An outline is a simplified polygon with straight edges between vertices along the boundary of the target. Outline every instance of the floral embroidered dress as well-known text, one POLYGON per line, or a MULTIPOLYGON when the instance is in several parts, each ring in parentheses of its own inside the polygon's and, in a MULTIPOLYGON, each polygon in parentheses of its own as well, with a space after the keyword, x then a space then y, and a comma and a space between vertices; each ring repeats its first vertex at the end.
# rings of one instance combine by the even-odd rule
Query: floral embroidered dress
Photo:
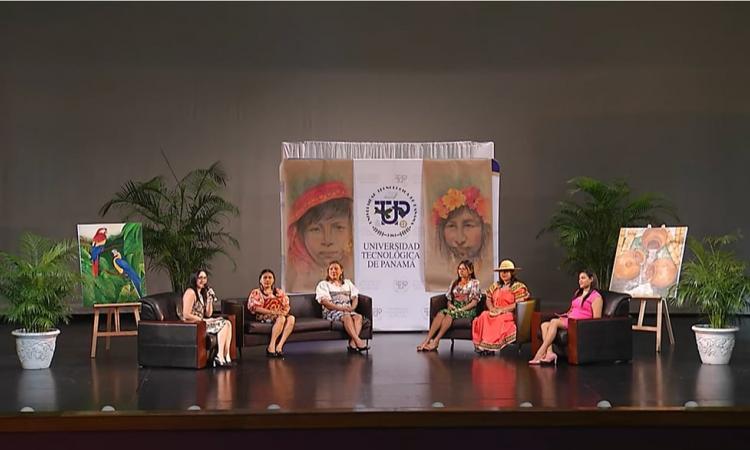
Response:
POLYGON ((593 315, 592 302, 598 298, 601 299, 601 295, 597 290, 592 290, 586 299, 584 300, 582 295, 574 298, 571 303, 571 307, 566 313, 559 316, 565 328, 568 328, 568 318, 577 319, 592 319, 593 315))
MULTIPOLYGON (((472 322, 472 340, 476 348, 480 350, 497 351, 516 340, 516 326, 513 313, 509 311, 497 314, 493 314, 489 309, 482 312, 478 318, 472 322)), ((487 291, 488 299, 493 308, 505 308, 515 303, 529 298, 530 294, 524 283, 517 281, 509 286, 501 287, 498 283, 494 283, 487 291)))
POLYGON ((273 294, 268 295, 261 291, 261 289, 256 288, 249 294, 249 303, 248 307, 251 313, 255 314, 257 321, 268 323, 273 323, 279 317, 278 315, 257 313, 256 309, 260 307, 275 312, 280 312, 282 316, 287 316, 290 311, 290 306, 289 299, 283 290, 277 288, 273 294))
MULTIPOLYGON (((328 300, 335 305, 340 306, 352 306, 352 300, 358 296, 358 290, 349 279, 345 279, 343 283, 339 285, 324 280, 319 282, 316 289, 316 299, 320 304, 324 300, 328 300)), ((340 321, 344 315, 355 315, 358 313, 352 312, 347 312, 336 310, 330 310, 323 306, 322 311, 322 318, 333 321, 340 321)))
POLYGON ((460 283, 456 283, 452 290, 446 293, 446 297, 455 307, 455 309, 445 308, 439 311, 455 319, 464 318, 474 319, 476 312, 475 307, 465 311, 461 309, 473 301, 478 302, 482 296, 478 279, 470 279, 465 285, 461 286, 460 283))
POLYGON ((229 322, 226 318, 218 317, 213 318, 211 317, 206 318, 205 315, 207 301, 215 302, 217 298, 212 288, 209 288, 207 292, 207 299, 204 299, 199 289, 197 292, 196 300, 193 304, 192 309, 192 314, 201 318, 206 322, 206 332, 210 334, 218 334, 229 322))

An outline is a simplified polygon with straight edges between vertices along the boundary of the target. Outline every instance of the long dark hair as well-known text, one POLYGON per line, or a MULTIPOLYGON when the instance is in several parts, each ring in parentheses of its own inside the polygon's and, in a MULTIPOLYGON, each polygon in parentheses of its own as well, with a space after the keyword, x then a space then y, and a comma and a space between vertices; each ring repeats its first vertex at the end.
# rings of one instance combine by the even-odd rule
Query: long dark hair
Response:
POLYGON ((344 269, 342 264, 339 261, 335 260, 330 262, 327 266, 326 271, 326 281, 330 282, 335 281, 329 277, 328 270, 332 265, 336 264, 337 265, 341 268, 341 274, 338 281, 342 282, 343 283, 345 279, 344 269))
POLYGON ((191 274, 189 279, 188 288, 192 289, 196 294, 196 298, 202 297, 205 302, 207 298, 207 294, 209 287, 208 281, 204 288, 199 291, 197 286, 199 274, 202 272, 208 276, 208 272, 204 269, 200 269, 195 272, 191 274))
MULTIPOLYGON (((476 279, 476 276, 474 272, 474 268, 473 263, 469 260, 462 260, 457 266, 457 272, 459 267, 463 264, 466 267, 470 274, 468 279, 476 279)), ((461 277, 457 275, 457 278, 451 283, 449 291, 452 295, 453 288, 461 281, 461 277)))
MULTIPOLYGON (((588 277, 592 279, 591 284, 589 288, 589 292, 586 294, 582 300, 581 305, 583 305, 590 295, 594 292, 598 292, 598 279, 595 273, 588 269, 583 269, 578 272, 579 278, 581 273, 585 273, 588 277)), ((574 297, 575 299, 583 293, 583 289, 579 287, 575 292, 574 297)))
POLYGON ((273 276, 274 280, 274 281, 271 288, 272 290, 272 294, 275 298, 276 297, 278 293, 278 289, 275 284, 276 278, 275 273, 270 269, 263 269, 260 274, 258 279, 259 287, 260 290, 263 295, 265 293, 264 288, 261 282, 261 278, 262 278, 264 274, 269 273, 273 276))

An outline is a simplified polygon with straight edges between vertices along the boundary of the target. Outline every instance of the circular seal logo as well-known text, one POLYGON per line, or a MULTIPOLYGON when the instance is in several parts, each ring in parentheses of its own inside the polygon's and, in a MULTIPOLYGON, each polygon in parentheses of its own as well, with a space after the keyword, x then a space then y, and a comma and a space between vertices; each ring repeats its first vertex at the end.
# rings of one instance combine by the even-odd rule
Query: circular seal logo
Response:
POLYGON ((377 189, 369 198, 365 207, 365 216, 374 233, 382 237, 403 237, 411 231, 415 223, 418 212, 416 201, 410 193, 401 187, 397 186, 384 186, 377 189))

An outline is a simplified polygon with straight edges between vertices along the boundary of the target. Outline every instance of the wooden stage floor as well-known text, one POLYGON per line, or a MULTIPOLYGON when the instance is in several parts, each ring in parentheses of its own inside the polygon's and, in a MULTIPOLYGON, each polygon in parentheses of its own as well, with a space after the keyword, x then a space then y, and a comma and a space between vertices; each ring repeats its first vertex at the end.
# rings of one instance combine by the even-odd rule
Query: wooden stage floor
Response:
POLYGON ((108 352, 101 339, 97 358, 89 359, 90 318, 79 317, 61 333, 52 367, 42 371, 22 370, 17 361, 10 325, 1 325, 0 358, 0 415, 9 416, 28 406, 38 412, 67 413, 98 411, 107 404, 119 411, 178 412, 196 404, 204 411, 239 411, 252 414, 287 412, 361 411, 489 411, 516 409, 525 401, 537 408, 560 410, 594 409, 599 401, 608 400, 613 407, 644 410, 680 408, 690 400, 703 407, 750 407, 750 320, 745 318, 730 366, 708 366, 700 363, 690 325, 700 320, 696 317, 679 317, 674 320, 677 344, 672 349, 666 341, 661 354, 655 354, 653 333, 634 333, 634 360, 628 364, 605 364, 584 366, 528 367, 529 349, 527 345, 519 357, 512 348, 499 357, 477 357, 468 341, 456 341, 454 353, 450 352, 450 341, 444 341, 437 353, 418 353, 414 350, 422 335, 418 333, 376 333, 369 355, 347 355, 344 342, 288 343, 284 359, 266 359, 263 347, 246 348, 238 365, 231 369, 187 370, 137 367, 135 337, 114 338, 108 352))

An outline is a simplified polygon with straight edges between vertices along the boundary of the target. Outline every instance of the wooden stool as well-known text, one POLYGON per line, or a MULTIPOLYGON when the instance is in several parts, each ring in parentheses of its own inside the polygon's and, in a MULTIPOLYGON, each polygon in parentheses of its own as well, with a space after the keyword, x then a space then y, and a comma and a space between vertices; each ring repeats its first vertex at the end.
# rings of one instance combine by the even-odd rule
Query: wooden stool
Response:
POLYGON ((137 330, 130 330, 122 331, 120 327, 120 312, 127 312, 131 309, 135 317, 136 327, 140 320, 140 316, 139 311, 141 303, 137 303, 126 303, 96 304, 93 306, 94 310, 94 317, 91 350, 91 358, 95 358, 96 354, 97 343, 98 337, 106 337, 106 349, 109 350, 110 346, 110 337, 115 336, 137 336, 137 330), (99 314, 104 311, 107 315, 107 323, 106 332, 99 332, 99 314), (114 316, 115 330, 111 330, 112 319, 114 316))
POLYGON ((673 332, 666 299, 658 297, 645 297, 641 298, 633 298, 633 300, 640 302, 639 315, 637 325, 632 325, 632 330, 639 331, 648 331, 656 333, 656 351, 660 353, 662 334, 661 335, 662 325, 662 318, 665 316, 670 343, 673 347, 675 343, 673 332), (646 306, 647 302, 657 302, 656 326, 644 326, 643 323, 646 306))

